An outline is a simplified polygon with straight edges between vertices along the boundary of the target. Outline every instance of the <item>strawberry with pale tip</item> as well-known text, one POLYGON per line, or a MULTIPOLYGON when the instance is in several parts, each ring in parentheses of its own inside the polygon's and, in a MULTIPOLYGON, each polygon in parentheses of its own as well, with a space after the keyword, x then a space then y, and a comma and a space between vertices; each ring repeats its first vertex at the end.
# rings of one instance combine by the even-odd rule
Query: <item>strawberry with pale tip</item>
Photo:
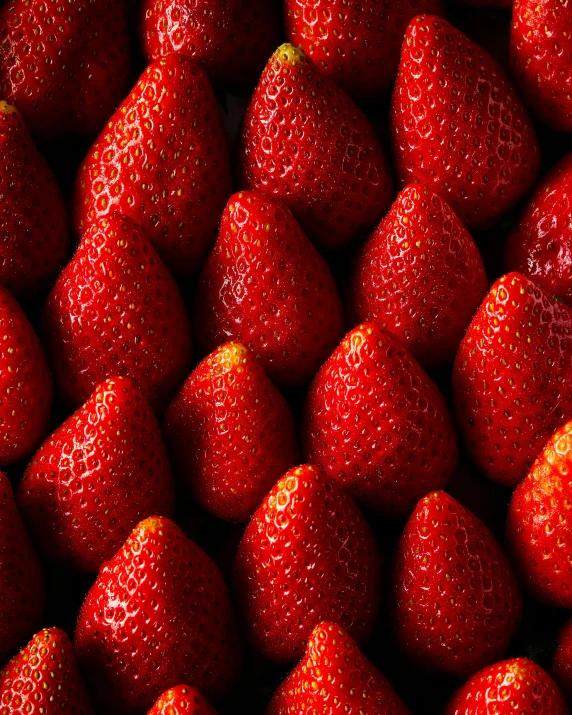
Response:
POLYGON ((181 685, 170 689, 161 695, 147 715, 216 715, 215 711, 210 705, 202 696, 199 691, 195 688, 184 685, 181 685))

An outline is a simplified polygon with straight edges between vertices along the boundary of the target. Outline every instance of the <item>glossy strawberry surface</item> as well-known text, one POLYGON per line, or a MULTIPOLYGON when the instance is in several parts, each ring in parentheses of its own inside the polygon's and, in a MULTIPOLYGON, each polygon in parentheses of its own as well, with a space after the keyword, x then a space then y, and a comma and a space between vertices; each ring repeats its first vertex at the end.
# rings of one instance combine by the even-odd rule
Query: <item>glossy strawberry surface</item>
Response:
POLYGON ((181 685, 170 689, 161 695, 153 707, 149 710, 148 715, 216 715, 215 711, 201 695, 197 688, 181 685))

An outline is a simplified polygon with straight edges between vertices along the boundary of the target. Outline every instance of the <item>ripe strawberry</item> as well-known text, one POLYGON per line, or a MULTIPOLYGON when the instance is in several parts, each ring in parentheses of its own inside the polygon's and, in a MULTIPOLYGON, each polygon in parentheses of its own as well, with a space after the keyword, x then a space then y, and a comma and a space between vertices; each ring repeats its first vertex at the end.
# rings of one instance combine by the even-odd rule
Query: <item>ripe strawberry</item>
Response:
POLYGON ((402 50, 399 72, 392 100, 391 128, 397 173, 402 185, 419 182, 436 191, 448 200, 467 228, 477 230, 489 227, 518 202, 535 182, 540 167, 540 154, 533 126, 517 92, 498 63, 485 51, 448 23, 432 15, 414 18, 408 27, 402 50))
POLYGON ((285 12, 286 34, 289 41, 303 49, 326 76, 334 81, 346 92, 359 101, 369 102, 389 90, 396 76, 403 35, 410 20, 417 15, 425 13, 439 14, 444 10, 442 0, 394 0, 381 8, 375 0, 349 4, 346 0, 337 0, 326 2, 322 0, 285 0, 285 12))
POLYGON ((66 211, 63 198, 53 175, 43 158, 36 148, 20 115, 14 106, 0 101, 0 186, 1 207, 0 212, 0 281, 19 298, 30 298, 45 290, 55 278, 67 255, 69 241, 66 211))
POLYGON ((368 639, 378 613, 380 596, 380 558, 376 541, 365 519, 352 500, 312 465, 304 465, 288 471, 271 491, 246 528, 234 562, 236 592, 249 637, 259 651, 274 661, 285 663, 300 659, 312 629, 322 620, 331 619, 343 625, 358 642, 368 639))
POLYGON ((32 639, 0 672, 0 715, 22 714, 31 715, 59 715, 66 712, 75 715, 89 715, 93 713, 76 661, 72 645, 66 633, 57 628, 46 628, 35 635, 32 639))
POLYGON ((430 190, 421 186, 409 186, 402 190, 390 210, 361 250, 354 268, 348 295, 349 310, 354 324, 371 321, 388 330, 404 344, 419 363, 426 369, 452 363, 464 333, 487 291, 488 283, 480 253, 472 238, 446 202, 430 190))
POLYGON ((150 514, 172 515, 174 499, 171 471, 156 419, 140 392, 129 379, 113 378, 99 385, 86 404, 60 426, 44 443, 26 470, 17 494, 18 504, 37 545, 49 558, 79 570, 97 572, 102 564, 113 556, 139 522, 150 514))
POLYGON ((196 295, 195 322, 204 352, 208 352, 229 339, 241 340, 260 361, 270 378, 278 384, 289 387, 308 383, 343 335, 343 308, 328 265, 308 240, 289 210, 283 203, 257 191, 239 192, 231 197, 222 217, 218 240, 202 271, 196 295))
MULTIPOLYGON (((44 583, 40 564, 26 533, 16 505, 9 480, 0 471, 0 659, 2 663, 28 638, 41 623, 44 607, 44 583)), ((0 715, 2 702, 0 698, 0 715)))
POLYGON ((24 117, 33 135, 43 141, 73 133, 90 137, 100 130, 128 89, 130 73, 130 45, 128 25, 129 2, 124 0, 9 0, 0 9, 0 96, 16 105, 24 117))
POLYGON ((148 713, 148 715, 216 715, 215 711, 201 695, 197 689, 184 685, 180 685, 163 693, 148 713))
POLYGON ((457 691, 446 707, 445 715, 534 715, 568 715, 569 712, 561 692, 550 676, 539 666, 526 658, 513 658, 489 666, 476 673, 457 691))
POLYGON ((206 74, 188 58, 174 54, 150 64, 132 91, 112 117, 84 160, 76 182, 74 201, 74 223, 78 234, 83 235, 92 223, 117 211, 139 224, 169 268, 175 273, 186 274, 197 271, 215 239, 220 214, 231 191, 230 159, 219 108, 206 74))
POLYGON ((468 450, 481 471, 494 481, 513 487, 525 476, 548 439, 564 422, 572 418, 572 311, 517 272, 502 277, 492 287, 469 327, 458 352, 453 371, 453 390, 458 421, 468 450))
POLYGON ((507 271, 517 271, 528 276, 544 290, 549 293, 553 293, 567 302, 572 302, 572 227, 570 223, 570 216, 572 212, 572 154, 569 154, 553 168, 538 186, 523 213, 519 223, 508 239, 505 252, 505 264, 507 271))
POLYGON ((570 702, 572 699, 572 618, 568 618, 559 632, 557 648, 552 662, 551 673, 554 678, 565 694, 570 702))
POLYGON ((98 384, 107 378, 119 375, 131 377, 157 411, 163 410, 186 374, 191 360, 191 334, 186 310, 175 282, 143 234, 125 217, 102 218, 90 227, 73 258, 59 277, 48 298, 44 311, 44 329, 47 348, 61 396, 73 406, 78 406, 87 400, 98 384))
POLYGON ((293 45, 283 44, 270 58, 247 108, 238 145, 237 173, 240 188, 262 189, 284 201, 293 212, 312 241, 324 249, 336 249, 348 244, 357 233, 370 229, 383 214, 391 202, 392 182, 386 155, 366 117, 352 100, 330 80, 326 78, 303 52, 293 45))
POLYGON ((269 0, 144 0, 141 6, 141 23, 140 32, 143 49, 148 59, 153 60, 172 51, 184 54, 201 63, 214 83, 238 92, 252 90, 267 60, 279 42, 280 30, 278 3, 269 0))
POLYGON ((410 659, 424 667, 464 678, 502 656, 520 621, 522 598, 509 563, 490 530, 473 514, 445 492, 435 492, 421 499, 407 523, 398 543, 393 581, 392 621, 399 645, 410 659))
POLYGON ((353 639, 335 623, 323 622, 316 626, 310 635, 303 660, 292 671, 276 692, 265 715, 290 715, 294 713, 322 713, 329 715, 372 715, 377 712, 386 715, 406 715, 410 713, 387 680, 361 652, 353 639))
POLYGON ((247 521, 268 492, 285 472, 299 461, 295 424, 291 413, 283 397, 266 376, 260 365, 243 345, 235 342, 223 345, 202 361, 182 386, 166 413, 164 433, 180 478, 189 484, 197 503, 216 516, 231 521, 247 521))
POLYGON ((0 465, 15 463, 28 457, 35 449, 48 430, 50 419, 53 393, 52 380, 40 342, 22 309, 8 291, 0 285, 0 465))
POLYGON ((421 496, 446 484, 455 468, 457 460, 457 440, 445 402, 435 385, 397 340, 372 323, 359 326, 347 334, 340 345, 319 371, 309 390, 304 409, 302 428, 305 458, 323 469, 327 475, 342 484, 358 501, 390 515, 408 514, 421 496))
POLYGON ((229 595, 221 574, 210 558, 171 521, 161 517, 149 517, 136 527, 125 544, 110 561, 103 566, 80 611, 76 630, 75 645, 80 663, 106 713, 136 714, 151 707, 160 694, 175 683, 191 683, 211 698, 220 698, 236 678, 240 652, 229 595))

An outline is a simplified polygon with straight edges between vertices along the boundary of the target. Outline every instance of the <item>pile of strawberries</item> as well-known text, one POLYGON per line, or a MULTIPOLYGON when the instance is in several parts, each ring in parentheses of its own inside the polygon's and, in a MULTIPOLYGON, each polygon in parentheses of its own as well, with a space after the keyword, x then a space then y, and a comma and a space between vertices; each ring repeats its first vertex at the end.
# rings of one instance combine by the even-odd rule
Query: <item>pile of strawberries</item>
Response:
POLYGON ((433 715, 568 715, 572 700, 572 0, 243 0, 0 0, 0 468, 0 715, 433 715))

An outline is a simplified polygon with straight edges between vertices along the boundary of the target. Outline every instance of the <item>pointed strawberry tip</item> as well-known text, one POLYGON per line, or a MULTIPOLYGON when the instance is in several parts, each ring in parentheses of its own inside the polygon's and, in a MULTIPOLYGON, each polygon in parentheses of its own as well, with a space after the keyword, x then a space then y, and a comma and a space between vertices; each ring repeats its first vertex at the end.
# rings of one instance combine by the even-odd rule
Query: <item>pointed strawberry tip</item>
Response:
POLYGON ((305 63, 307 61, 307 57, 303 50, 293 44, 287 43, 283 43, 276 51, 274 55, 280 62, 294 66, 305 63))

